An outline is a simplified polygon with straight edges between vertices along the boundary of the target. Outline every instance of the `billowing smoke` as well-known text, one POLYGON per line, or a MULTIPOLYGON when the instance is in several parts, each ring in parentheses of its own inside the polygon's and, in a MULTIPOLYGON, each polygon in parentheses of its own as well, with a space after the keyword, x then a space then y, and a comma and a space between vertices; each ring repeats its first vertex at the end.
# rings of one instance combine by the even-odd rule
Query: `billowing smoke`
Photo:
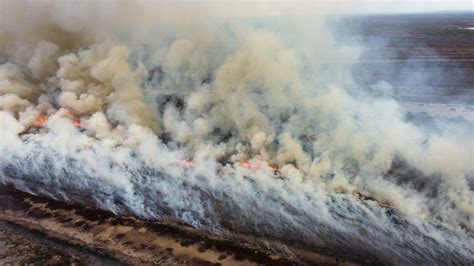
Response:
POLYGON ((415 262, 425 259, 440 260, 443 253, 450 254, 450 262, 465 262, 474 259, 474 216, 472 128, 452 124, 434 130, 405 121, 405 112, 396 101, 385 94, 373 94, 354 85, 348 64, 357 58, 361 48, 337 44, 319 18, 304 22, 290 19, 289 26, 276 29, 262 23, 239 19, 225 20, 209 13, 210 18, 177 9, 161 9, 160 4, 132 5, 126 2, 44 2, 2 1, 0 32, 0 181, 24 190, 62 200, 84 202, 122 214, 132 214, 149 219, 175 218, 217 233, 244 232, 267 238, 298 242, 302 245, 351 248, 354 243, 363 243, 367 252, 402 263, 415 262), (393 169, 403 169, 403 175, 396 175, 393 169))

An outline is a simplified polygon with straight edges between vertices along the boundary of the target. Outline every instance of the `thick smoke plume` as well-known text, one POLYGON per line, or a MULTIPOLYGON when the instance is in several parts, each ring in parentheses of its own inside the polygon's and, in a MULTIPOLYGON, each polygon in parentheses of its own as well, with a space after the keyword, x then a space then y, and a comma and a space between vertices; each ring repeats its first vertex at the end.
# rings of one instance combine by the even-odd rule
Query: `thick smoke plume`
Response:
POLYGON ((363 242, 368 251, 401 263, 416 262, 421 258, 439 260, 442 253, 452 254, 452 262, 465 262, 474 258, 473 144, 470 129, 454 125, 435 131, 405 121, 405 111, 391 97, 372 94, 355 86, 347 62, 357 58, 361 48, 336 43, 320 19, 290 20, 291 26, 276 28, 250 20, 192 13, 166 2, 161 4, 96 1, 61 2, 39 1, 2 1, 0 15, 0 181, 24 190, 68 201, 86 201, 121 214, 132 214, 151 219, 177 218, 215 233, 246 232, 268 238, 297 240, 306 245, 337 247, 363 242), (405 178, 392 174, 397 165, 407 169, 405 178), (333 234, 341 235, 340 240, 333 240, 333 234))

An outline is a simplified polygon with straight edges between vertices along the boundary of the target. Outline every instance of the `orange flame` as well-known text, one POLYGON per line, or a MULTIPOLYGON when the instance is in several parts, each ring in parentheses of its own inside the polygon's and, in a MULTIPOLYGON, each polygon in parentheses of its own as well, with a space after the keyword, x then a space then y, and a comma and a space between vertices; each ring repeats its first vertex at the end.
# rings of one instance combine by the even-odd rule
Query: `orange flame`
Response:
POLYGON ((46 124, 48 120, 49 119, 45 116, 44 115, 40 115, 40 117, 39 115, 36 121, 36 124, 41 127, 44 127, 46 124))
POLYGON ((188 168, 192 168, 194 164, 193 161, 189 160, 177 160, 178 163, 182 164, 188 168))
MULTIPOLYGON (((261 164, 259 163, 253 163, 246 161, 242 162, 238 164, 243 168, 248 169, 258 170, 261 169, 261 164)), ((194 162, 191 160, 177 160, 177 164, 178 163, 188 168, 192 168, 194 166, 194 162)), ((279 169, 268 164, 267 163, 267 167, 268 167, 275 173, 273 174, 278 174, 280 171, 280 169, 279 169)))
POLYGON ((78 128, 81 129, 85 128, 85 127, 81 122, 79 119, 74 119, 76 120, 73 120, 74 125, 78 128))
MULTIPOLYGON (((48 117, 44 115, 41 115, 37 117, 36 121, 36 125, 40 127, 44 127, 48 121, 48 117)), ((73 119, 72 121, 75 126, 80 129, 84 129, 85 127, 85 125, 78 119, 73 119)))
POLYGON ((260 164, 254 164, 247 161, 243 162, 242 163, 241 161, 240 166, 247 169, 253 169, 257 170, 260 169, 260 164))
MULTIPOLYGON (((241 161, 240 165, 242 168, 249 169, 258 170, 262 167, 260 163, 253 163, 246 161, 242 162, 241 161)), ((280 170, 279 169, 268 164, 265 165, 270 168, 276 174, 280 172, 280 170)))

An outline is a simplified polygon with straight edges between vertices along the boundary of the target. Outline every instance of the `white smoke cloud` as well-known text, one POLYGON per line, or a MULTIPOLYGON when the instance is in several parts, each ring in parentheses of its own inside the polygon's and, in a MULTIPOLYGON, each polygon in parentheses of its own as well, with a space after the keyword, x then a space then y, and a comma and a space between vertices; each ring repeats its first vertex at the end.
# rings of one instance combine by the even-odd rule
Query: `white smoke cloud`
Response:
MULTIPOLYGON (((198 226, 223 232, 225 219, 232 220, 233 226, 247 226, 252 230, 263 222, 272 225, 261 234, 277 234, 285 228, 305 241, 331 235, 330 231, 343 232, 356 239, 362 238, 361 228, 374 226, 373 236, 363 240, 366 244, 383 247, 387 238, 377 237, 385 232, 402 234, 376 203, 388 204, 399 215, 408 221, 426 236, 437 231, 435 223, 453 232, 450 237, 440 231, 442 243, 438 250, 446 250, 452 245, 464 249, 462 256, 473 256, 473 239, 467 235, 474 230, 474 197, 468 181, 473 172, 472 154, 474 149, 469 132, 461 132, 456 128, 435 133, 404 121, 404 110, 393 99, 371 96, 351 90, 346 61, 357 57, 357 47, 339 47, 320 23, 299 33, 291 33, 287 39, 280 31, 232 23, 216 25, 201 22, 202 14, 195 17, 199 22, 188 30, 181 24, 166 19, 171 34, 164 28, 154 31, 157 20, 149 17, 149 11, 143 10, 143 17, 134 14, 127 3, 23 2, 5 5, 14 14, 26 14, 29 9, 38 8, 30 19, 22 22, 10 16, 3 18, 0 27, 1 53, 6 54, 9 62, 0 65, 0 177, 3 183, 12 183, 22 189, 72 201, 85 197, 102 207, 120 213, 131 213, 149 218, 171 215, 198 226), (388 173, 398 160, 421 172, 406 184, 388 173), (352 225, 334 215, 343 215, 361 221, 352 225), (375 200, 365 203, 354 195, 365 195, 375 200), (145 36, 146 28, 157 35, 145 36), (429 184, 418 189, 419 182, 429 184)), ((401 239, 423 248, 423 239, 401 239)))

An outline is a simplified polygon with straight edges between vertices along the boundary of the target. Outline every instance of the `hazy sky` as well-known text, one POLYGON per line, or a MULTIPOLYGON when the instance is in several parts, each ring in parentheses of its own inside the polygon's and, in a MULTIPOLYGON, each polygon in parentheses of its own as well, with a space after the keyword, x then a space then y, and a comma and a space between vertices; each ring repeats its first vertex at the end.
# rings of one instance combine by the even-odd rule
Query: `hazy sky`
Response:
POLYGON ((473 11, 473 1, 471 0, 458 1, 444 0, 395 0, 397 1, 391 0, 381 0, 377 1, 373 0, 347 0, 343 2, 351 2, 360 4, 360 8, 362 12, 416 12, 431 11, 456 10, 473 11))
POLYGON ((474 11, 473 0, 461 0, 457 1, 445 0, 178 0, 173 3, 179 2, 181 5, 188 6, 198 3, 201 4, 205 3, 218 14, 225 16, 266 16, 290 14, 296 15, 300 15, 316 13, 357 13, 380 12, 398 13, 415 12, 450 11, 456 10, 469 11, 474 11))

